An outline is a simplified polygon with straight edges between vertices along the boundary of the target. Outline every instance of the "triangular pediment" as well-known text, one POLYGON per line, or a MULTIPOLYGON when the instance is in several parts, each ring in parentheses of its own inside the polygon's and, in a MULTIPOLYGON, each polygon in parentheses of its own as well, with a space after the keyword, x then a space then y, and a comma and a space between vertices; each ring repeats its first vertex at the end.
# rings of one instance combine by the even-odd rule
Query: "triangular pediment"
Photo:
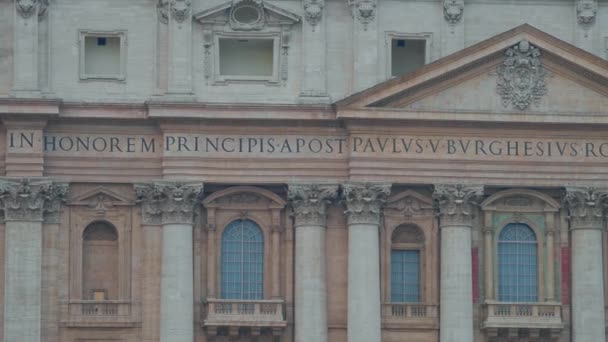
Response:
POLYGON ((70 205, 77 205, 88 206, 92 208, 102 207, 107 208, 117 206, 126 206, 133 205, 134 201, 130 198, 119 193, 111 190, 102 186, 99 186, 84 192, 68 200, 70 205))
POLYGON ((514 121, 543 120, 543 116, 549 116, 558 121, 566 117, 575 120, 580 117, 601 117, 608 124, 608 61, 560 40, 529 25, 523 25, 429 64, 408 75, 390 80, 337 102, 338 116, 345 118, 435 119, 494 120, 514 121))
POLYGON ((260 30, 267 25, 279 25, 294 24, 300 21, 300 16, 290 11, 269 3, 259 0, 229 0, 213 7, 199 12, 194 15, 194 19, 204 24, 229 25, 236 30, 260 30), (246 18, 253 20, 250 22, 239 22, 238 14, 235 14, 237 8, 243 8, 248 12, 246 18), (251 19, 257 10, 260 14, 257 21, 251 19))

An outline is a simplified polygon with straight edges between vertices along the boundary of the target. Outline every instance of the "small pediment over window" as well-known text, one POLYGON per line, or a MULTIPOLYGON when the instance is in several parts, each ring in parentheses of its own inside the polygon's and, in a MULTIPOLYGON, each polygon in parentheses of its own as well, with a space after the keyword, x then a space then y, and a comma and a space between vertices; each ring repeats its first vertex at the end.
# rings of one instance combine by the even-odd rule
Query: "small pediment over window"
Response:
POLYGON ((263 210, 275 208, 280 209, 286 206, 286 202, 280 196, 268 190, 256 187, 244 186, 236 186, 215 192, 207 197, 203 201, 203 205, 207 208, 238 209, 256 209, 263 210))
POLYGON ((134 205, 134 201, 130 198, 107 188, 100 186, 89 190, 75 196, 68 201, 69 205, 76 206, 87 206, 93 209, 106 210, 118 206, 129 206, 134 205))
POLYGON ((429 211, 432 211, 432 200, 429 198, 419 193, 412 190, 408 190, 401 192, 394 195, 389 198, 385 209, 389 215, 393 213, 402 215, 408 217, 428 214, 429 211))
POLYGON ((261 30, 268 26, 292 25, 300 21, 300 16, 294 13, 271 4, 267 3, 262 0, 232 0, 195 14, 194 18, 202 24, 227 25, 233 30, 238 31, 248 31, 261 30))

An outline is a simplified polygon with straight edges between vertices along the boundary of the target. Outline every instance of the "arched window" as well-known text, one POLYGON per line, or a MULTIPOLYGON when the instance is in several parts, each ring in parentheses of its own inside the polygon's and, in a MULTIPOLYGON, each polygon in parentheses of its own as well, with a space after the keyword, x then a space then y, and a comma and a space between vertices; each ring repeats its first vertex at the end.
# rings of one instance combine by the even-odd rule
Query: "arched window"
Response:
POLYGON ((424 235, 420 229, 414 225, 401 225, 394 230, 391 237, 391 302, 421 302, 420 286, 421 276, 421 251, 424 241, 424 235))
POLYGON ((259 226, 254 222, 250 220, 235 220, 226 227, 222 235, 221 270, 221 297, 225 299, 241 299, 248 300, 263 299, 264 275, 264 239, 263 234, 259 226))
POLYGON ((507 302, 537 302, 537 274, 538 270, 537 245, 537 241, 535 233, 528 225, 521 223, 510 223, 503 228, 499 236, 498 245, 498 280, 499 300, 507 302))
POLYGON ((118 299, 118 234, 116 228, 107 222, 101 221, 97 221, 92 223, 86 227, 83 233, 83 260, 82 264, 83 286, 83 299, 100 301, 105 300, 118 299))

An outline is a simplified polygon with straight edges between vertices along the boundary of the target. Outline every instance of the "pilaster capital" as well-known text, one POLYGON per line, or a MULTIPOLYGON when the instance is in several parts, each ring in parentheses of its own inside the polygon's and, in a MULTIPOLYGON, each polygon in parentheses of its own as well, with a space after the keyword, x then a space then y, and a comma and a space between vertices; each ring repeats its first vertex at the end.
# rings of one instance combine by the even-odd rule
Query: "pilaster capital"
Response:
POLYGON ((304 0, 303 2, 304 16, 305 20, 312 26, 312 30, 314 31, 317 24, 319 24, 322 19, 323 15, 324 4, 325 0, 304 0))
POLYGON ((348 0, 348 3, 351 7, 353 17, 357 19, 363 26, 364 30, 367 30, 368 25, 375 19, 377 8, 377 0, 348 0))
POLYGON ((149 224, 192 224, 195 205, 198 203, 202 194, 203 183, 188 183, 168 181, 158 181, 150 184, 136 184, 135 187, 137 202, 142 204, 142 214, 144 223, 149 224))
POLYGON ((599 189, 591 187, 566 187, 563 200, 565 206, 568 210, 568 217, 571 223, 571 229, 601 229, 603 225, 604 214, 608 201, 608 189, 599 189))
POLYGON ((42 19, 46 12, 49 5, 49 0, 15 0, 15 5, 17 13, 23 18, 27 19, 33 16, 37 11, 37 17, 42 19))
POLYGON ((3 208, 6 220, 13 221, 42 221, 46 215, 53 221, 58 221, 60 207, 61 203, 65 201, 68 191, 68 187, 67 183, 58 183, 46 178, 26 178, 20 179, 2 178, 0 181, 0 206, 3 208))
POLYGON ((372 224, 379 225, 382 209, 390 193, 391 183, 347 183, 343 185, 343 196, 347 208, 346 212, 347 216, 348 224, 372 224))
POLYGON ((290 184, 288 188, 288 198, 293 209, 296 227, 305 225, 326 226, 327 206, 337 195, 338 185, 334 184, 290 184))
POLYGON ((435 186, 435 190, 433 194, 433 198, 441 220, 441 226, 450 225, 471 225, 475 207, 483 195, 483 186, 478 185, 460 184, 439 184, 435 186))

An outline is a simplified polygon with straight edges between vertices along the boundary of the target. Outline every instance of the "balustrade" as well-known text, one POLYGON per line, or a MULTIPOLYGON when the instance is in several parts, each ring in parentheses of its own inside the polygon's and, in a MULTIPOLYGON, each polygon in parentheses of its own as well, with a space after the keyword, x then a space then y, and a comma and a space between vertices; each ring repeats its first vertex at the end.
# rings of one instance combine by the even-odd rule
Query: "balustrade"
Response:
POLYGON ((285 326, 286 324, 284 313, 284 300, 262 300, 258 301, 242 300, 209 299, 207 302, 204 325, 207 326, 255 326, 270 327, 285 326))
POLYGON ((83 326, 87 327, 104 326, 133 326, 139 324, 141 321, 139 309, 139 305, 128 301, 103 301, 80 300, 76 301, 71 301, 65 304, 62 315, 62 324, 68 326, 83 326))
POLYGON ((544 328, 553 329, 562 327, 561 304, 553 302, 533 303, 488 302, 485 305, 485 318, 483 326, 487 328, 544 328))

